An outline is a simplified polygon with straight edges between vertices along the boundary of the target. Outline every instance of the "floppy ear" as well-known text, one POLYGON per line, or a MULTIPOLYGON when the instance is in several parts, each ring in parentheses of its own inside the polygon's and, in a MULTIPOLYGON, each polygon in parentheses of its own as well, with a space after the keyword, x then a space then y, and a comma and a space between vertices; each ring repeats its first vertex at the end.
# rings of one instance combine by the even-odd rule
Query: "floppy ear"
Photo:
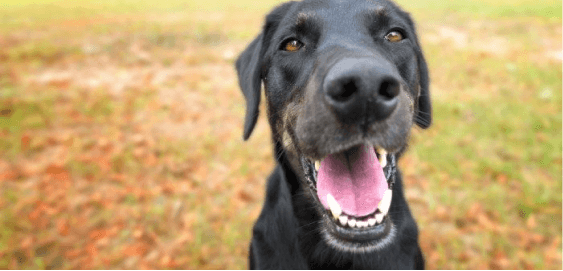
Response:
POLYGON ((294 2, 288 2, 277 7, 266 17, 266 21, 262 33, 257 36, 241 54, 236 61, 236 67, 240 87, 245 97, 246 103, 246 111, 243 136, 244 141, 248 139, 254 128, 259 114, 259 107, 261 92, 261 82, 263 75, 264 56, 269 44, 269 42, 278 25, 294 2))
POLYGON ((422 51, 419 46, 417 53, 417 58, 419 74, 419 79, 420 89, 418 99, 418 112, 416 112, 415 123, 420 127, 424 129, 428 128, 432 121, 432 112, 430 96, 429 85, 429 78, 427 65, 423 55, 422 51))
POLYGON ((404 15, 411 26, 415 35, 414 38, 416 45, 415 52, 416 50, 417 58, 420 90, 416 102, 418 111, 415 114, 415 123, 420 127, 424 129, 428 128, 432 121, 432 112, 430 96, 429 85, 429 77, 427 65, 417 36, 415 26, 413 21, 408 13, 404 13, 404 15))
POLYGON ((246 103, 246 110, 243 137, 245 141, 248 139, 257 121, 259 111, 259 107, 261 92, 261 73, 260 71, 262 44, 263 35, 261 33, 243 52, 236 61, 236 69, 238 74, 239 84, 242 91, 245 97, 246 103))

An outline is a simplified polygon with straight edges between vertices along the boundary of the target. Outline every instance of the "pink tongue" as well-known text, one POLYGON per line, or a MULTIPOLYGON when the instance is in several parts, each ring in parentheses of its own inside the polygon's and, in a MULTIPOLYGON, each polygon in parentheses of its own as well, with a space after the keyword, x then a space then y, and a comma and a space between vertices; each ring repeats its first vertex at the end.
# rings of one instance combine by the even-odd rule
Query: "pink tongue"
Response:
POLYGON ((373 147, 364 145, 347 155, 342 153, 328 155, 321 163, 317 178, 317 192, 322 204, 328 209, 327 196, 329 193, 334 197, 341 207, 344 213, 359 217, 367 215, 374 212, 388 187, 383 171, 378 161, 373 147))

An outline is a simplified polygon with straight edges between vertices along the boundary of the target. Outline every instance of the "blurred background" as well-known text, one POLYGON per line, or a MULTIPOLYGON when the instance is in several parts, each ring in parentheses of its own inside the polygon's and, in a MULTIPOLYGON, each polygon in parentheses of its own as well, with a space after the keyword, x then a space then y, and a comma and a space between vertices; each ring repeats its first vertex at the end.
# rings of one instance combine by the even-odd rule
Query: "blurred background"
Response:
MULTIPOLYGON (((280 1, 95 0, 5 0, 0 3, 0 268, 31 269, 143 269, 246 269, 251 228, 262 207, 265 179, 274 166, 269 131, 263 108, 256 130, 247 143, 241 140, 245 104, 234 72, 234 60, 260 30, 265 14, 280 1)), ((398 0, 415 19, 431 73, 434 123, 429 130, 414 129, 409 153, 400 161, 406 185, 406 195, 419 226, 421 244, 429 269, 561 269, 562 197, 562 43, 561 0, 488 0, 398 0)))

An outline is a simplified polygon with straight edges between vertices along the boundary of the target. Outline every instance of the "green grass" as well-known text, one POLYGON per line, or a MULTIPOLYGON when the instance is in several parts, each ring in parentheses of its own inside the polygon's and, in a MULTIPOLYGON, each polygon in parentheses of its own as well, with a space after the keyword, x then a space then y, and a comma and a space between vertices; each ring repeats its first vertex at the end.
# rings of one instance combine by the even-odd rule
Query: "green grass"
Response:
POLYGON ((561 2, 553 0, 545 1, 521 0, 516 1, 504 0, 500 0, 485 2, 478 0, 456 1, 441 1, 435 0, 411 1, 397 0, 398 3, 410 10, 417 13, 423 13, 434 16, 451 16, 466 18, 488 18, 492 19, 509 18, 522 18, 529 17, 549 19, 561 19, 561 2))

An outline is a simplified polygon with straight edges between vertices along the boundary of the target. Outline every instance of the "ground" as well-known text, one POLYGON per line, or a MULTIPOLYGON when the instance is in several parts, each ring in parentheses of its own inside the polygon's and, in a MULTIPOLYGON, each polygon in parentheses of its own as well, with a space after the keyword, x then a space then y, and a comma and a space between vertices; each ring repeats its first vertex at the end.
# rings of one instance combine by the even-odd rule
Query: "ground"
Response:
MULTIPOLYGON (((0 9, 0 268, 39 269, 136 269, 140 268, 245 269, 252 224, 262 207, 265 179, 274 166, 269 129, 263 112, 255 131, 248 142, 241 141, 245 103, 234 72, 234 59, 260 30, 264 16, 278 1, 93 1, 23 1, 7 0, 0 9)), ((413 14, 430 69, 434 124, 429 130, 414 129, 408 154, 400 162, 406 185, 406 195, 420 229, 420 242, 430 269, 561 269, 562 197, 562 99, 562 50, 561 1, 400 0, 400 4, 413 14)))

